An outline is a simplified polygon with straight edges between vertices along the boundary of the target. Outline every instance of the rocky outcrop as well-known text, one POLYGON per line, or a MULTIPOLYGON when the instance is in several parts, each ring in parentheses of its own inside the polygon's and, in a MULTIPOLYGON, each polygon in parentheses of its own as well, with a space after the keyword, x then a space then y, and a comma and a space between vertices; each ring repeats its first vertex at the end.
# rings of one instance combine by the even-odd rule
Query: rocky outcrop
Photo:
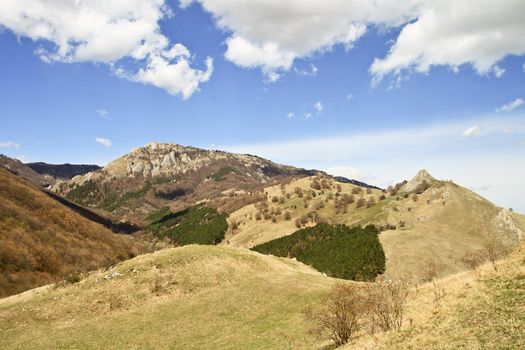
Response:
POLYGON ((422 169, 407 183, 403 186, 402 191, 407 192, 411 192, 416 190, 419 186, 425 182, 431 185, 437 181, 434 177, 429 174, 427 170, 423 169, 422 169))

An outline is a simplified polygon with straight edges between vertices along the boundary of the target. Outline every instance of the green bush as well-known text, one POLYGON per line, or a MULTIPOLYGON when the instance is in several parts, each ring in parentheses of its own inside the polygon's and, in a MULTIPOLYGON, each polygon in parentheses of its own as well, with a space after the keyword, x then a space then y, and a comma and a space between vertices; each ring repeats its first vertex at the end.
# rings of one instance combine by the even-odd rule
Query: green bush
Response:
POLYGON ((235 173, 238 171, 232 167, 228 166, 224 166, 216 172, 211 175, 211 178, 216 182, 224 180, 226 175, 227 175, 230 173, 235 173))
POLYGON ((125 204, 130 200, 144 197, 152 188, 151 182, 146 182, 140 190, 127 192, 125 193, 119 198, 116 193, 112 192, 108 193, 104 199, 98 207, 102 209, 111 212, 125 204))
POLYGON ((66 198, 72 201, 82 204, 91 204, 99 200, 101 196, 101 194, 97 186, 94 181, 89 180, 81 184, 74 187, 67 193, 66 198))
POLYGON ((375 226, 369 225, 364 228, 358 227, 350 228, 344 225, 332 225, 321 223, 313 227, 301 229, 288 236, 282 237, 254 247, 251 249, 261 253, 284 257, 294 257, 298 260, 313 267, 319 271, 333 277, 353 280, 366 281, 374 280, 377 275, 383 273, 385 269, 385 255, 378 238, 378 231, 375 226))
POLYGON ((178 245, 199 244, 219 244, 224 238, 225 233, 228 229, 228 225, 226 220, 227 214, 218 212, 214 209, 201 205, 196 205, 176 213, 169 213, 146 227, 146 230, 160 238, 168 237, 174 243, 178 245))

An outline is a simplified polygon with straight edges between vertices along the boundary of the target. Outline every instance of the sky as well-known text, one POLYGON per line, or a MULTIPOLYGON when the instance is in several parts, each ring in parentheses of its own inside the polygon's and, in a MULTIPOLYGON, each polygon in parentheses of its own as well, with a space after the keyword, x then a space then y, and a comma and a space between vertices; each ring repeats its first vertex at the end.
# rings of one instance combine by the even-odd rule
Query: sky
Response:
POLYGON ((325 0, 88 0, 1 0, 0 5, 0 153, 26 161, 43 161, 51 163, 94 163, 103 165, 137 147, 156 141, 259 155, 280 163, 318 169, 385 187, 411 177, 422 167, 440 179, 450 179, 501 205, 525 213, 525 20, 525 3, 521 0, 405 0, 325 0))

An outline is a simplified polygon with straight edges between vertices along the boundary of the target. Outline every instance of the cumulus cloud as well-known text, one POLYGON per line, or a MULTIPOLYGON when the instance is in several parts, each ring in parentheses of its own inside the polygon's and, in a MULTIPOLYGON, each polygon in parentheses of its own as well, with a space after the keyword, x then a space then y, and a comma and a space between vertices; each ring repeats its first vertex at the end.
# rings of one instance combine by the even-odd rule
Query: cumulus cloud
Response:
POLYGON ((296 116, 294 112, 289 112, 287 115, 288 118, 294 118, 296 116))
POLYGON ((497 112, 510 112, 518 108, 524 104, 525 104, 525 100, 522 99, 522 98, 518 98, 496 109, 497 112))
POLYGON ((203 72, 190 66, 191 61, 188 50, 181 44, 172 44, 168 38, 160 32, 159 21, 172 16, 171 10, 164 4, 164 0, 117 0, 113 1, 99 0, 58 1, 42 0, 2 0, 0 4, 0 25, 9 29, 19 36, 27 37, 41 44, 35 53, 46 62, 98 62, 108 64, 116 70, 118 76, 134 81, 150 84, 167 90, 171 94, 180 95, 185 99, 194 92, 199 84, 209 79, 211 59, 206 60, 207 70, 203 72), (153 76, 159 71, 166 72, 170 75, 169 81, 161 81, 153 76), (134 63, 134 68, 119 66, 119 62, 125 58, 134 63))
POLYGON ((525 53, 525 22, 522 17, 525 12, 525 2, 518 0, 495 1, 487 0, 466 0, 462 1, 448 0, 433 1, 429 0, 423 2, 416 20, 405 25, 385 58, 381 59, 375 59, 370 69, 376 80, 380 80, 385 75, 390 73, 399 74, 402 70, 409 69, 424 73, 428 72, 431 66, 444 65, 457 68, 464 64, 470 64, 479 74, 486 75, 492 71, 496 76, 503 74, 504 70, 497 68, 496 63, 506 56, 511 54, 520 55, 525 53))
MULTIPOLYGON (((321 2, 314 0, 289 0, 285 2, 274 0, 183 0, 179 2, 183 8, 195 2, 200 3, 214 18, 219 28, 228 33, 226 58, 237 65, 247 68, 260 68, 268 81, 277 81, 284 72, 289 70, 297 58, 305 59, 330 50, 336 45, 343 45, 348 49, 352 48, 371 26, 387 29, 402 27, 400 33, 394 40, 386 57, 375 59, 370 69, 376 83, 389 74, 398 75, 404 70, 426 73, 432 66, 445 65, 457 72, 463 64, 469 64, 480 74, 501 77, 505 72, 504 68, 497 66, 498 62, 507 55, 525 53, 525 22, 522 15, 525 11, 525 3, 521 0, 494 1, 490 0, 410 0, 401 2, 392 0, 334 0, 321 2)), ((397 86, 400 79, 391 86, 397 86)))
POLYGON ((312 113, 308 112, 307 112, 303 114, 304 116, 305 121, 306 119, 310 119, 312 117, 312 113))
POLYGON ((309 57, 332 49, 334 45, 343 45, 350 50, 355 43, 366 31, 366 23, 370 22, 382 25, 394 26, 403 23, 413 17, 418 0, 405 1, 401 4, 393 0, 380 0, 372 2, 367 0, 336 0, 321 2, 314 0, 290 0, 285 2, 274 0, 181 0, 180 5, 184 8, 195 2, 200 3, 207 12, 211 13, 219 27, 229 34, 225 58, 241 67, 261 69, 268 81, 276 81, 284 71, 288 71, 292 66, 295 59, 309 57))
POLYGON ((0 142, 0 148, 16 149, 20 148, 20 144, 12 141, 2 141, 4 142, 0 142))
POLYGON ((324 108, 322 104, 322 101, 320 101, 316 102, 313 106, 313 107, 316 111, 319 114, 323 112, 324 108))
POLYGON ((100 137, 96 137, 95 140, 98 143, 106 147, 111 147, 112 145, 112 141, 108 139, 100 137))
POLYGON ((468 128, 463 132, 463 136, 467 137, 471 137, 479 134, 479 133, 481 129, 478 125, 475 125, 468 128))

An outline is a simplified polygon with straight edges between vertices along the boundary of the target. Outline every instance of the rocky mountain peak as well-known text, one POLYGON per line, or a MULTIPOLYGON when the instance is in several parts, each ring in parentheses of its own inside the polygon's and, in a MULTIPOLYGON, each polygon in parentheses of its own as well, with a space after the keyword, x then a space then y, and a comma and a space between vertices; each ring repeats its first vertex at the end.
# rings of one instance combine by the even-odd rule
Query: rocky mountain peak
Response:
POLYGON ((424 182, 431 184, 437 181, 426 169, 422 169, 417 172, 417 174, 404 186, 403 190, 408 192, 416 190, 420 184, 421 185, 424 182))

